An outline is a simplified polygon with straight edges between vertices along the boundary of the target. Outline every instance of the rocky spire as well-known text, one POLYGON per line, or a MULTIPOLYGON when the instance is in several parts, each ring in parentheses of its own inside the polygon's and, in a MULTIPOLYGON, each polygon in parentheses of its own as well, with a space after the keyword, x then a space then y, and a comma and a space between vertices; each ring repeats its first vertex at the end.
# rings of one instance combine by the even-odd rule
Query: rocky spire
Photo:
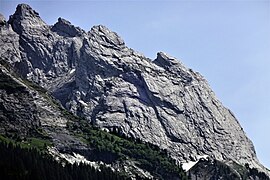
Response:
POLYGON ((20 17, 22 19, 26 18, 27 17, 39 17, 39 14, 28 5, 26 4, 19 4, 17 7, 14 15, 20 17))
POLYGON ((10 16, 10 18, 8 22, 12 26, 13 30, 19 34, 22 34, 27 27, 31 27, 33 29, 37 29, 42 30, 46 29, 47 26, 45 22, 40 18, 39 14, 28 5, 26 4, 19 4, 16 8, 16 10, 14 14, 10 16))

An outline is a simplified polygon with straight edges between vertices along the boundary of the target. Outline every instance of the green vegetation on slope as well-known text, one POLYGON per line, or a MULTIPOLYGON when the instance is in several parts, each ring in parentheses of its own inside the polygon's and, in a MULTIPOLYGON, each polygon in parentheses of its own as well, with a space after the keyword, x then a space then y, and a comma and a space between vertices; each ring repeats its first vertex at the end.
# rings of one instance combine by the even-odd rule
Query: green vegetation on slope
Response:
POLYGON ((19 145, 15 145, 14 143, 6 143, 6 141, 12 141, 2 137, 0 139, 0 175, 1 179, 10 180, 33 180, 31 179, 40 180, 73 180, 77 179, 84 180, 117 180, 126 179, 118 174, 117 172, 113 172, 110 168, 103 166, 98 170, 90 166, 82 164, 73 164, 75 165, 68 164, 64 167, 50 156, 44 153, 42 153, 35 148, 24 148, 19 145))
POLYGON ((48 146, 52 146, 52 143, 49 141, 51 140, 44 137, 29 137, 21 138, 15 134, 9 134, 7 135, 0 135, 0 142, 7 144, 11 144, 14 146, 19 147, 25 149, 35 149, 40 152, 44 153, 47 152, 47 148, 48 146))
MULTIPOLYGON (((71 132, 75 133, 75 135, 81 138, 85 142, 99 154, 106 155, 103 159, 94 159, 97 160, 111 161, 120 160, 124 160, 129 159, 135 161, 137 166, 148 171, 156 177, 163 179, 169 179, 173 176, 178 177, 183 180, 187 178, 186 174, 182 168, 176 165, 176 163, 173 159, 169 157, 167 151, 159 149, 159 147, 148 143, 144 143, 137 140, 127 139, 114 134, 109 133, 93 127, 85 122, 83 119, 75 123, 74 122, 69 124, 69 128, 71 132)), ((102 158, 102 156, 99 157, 102 158)))
POLYGON ((237 180, 244 179, 242 180, 252 179, 269 180, 269 178, 265 173, 261 172, 254 168, 250 168, 247 164, 243 166, 234 162, 232 165, 234 167, 231 167, 220 161, 216 160, 207 160, 201 159, 196 165, 191 168, 188 173, 191 178, 192 176, 192 179, 216 179, 233 180, 237 180))
MULTIPOLYGON (((136 166, 148 171, 157 178, 162 179, 170 179, 174 178, 183 179, 187 179, 185 173, 181 167, 176 166, 175 161, 170 158, 165 150, 161 150, 156 146, 146 143, 139 142, 138 140, 132 140, 125 137, 120 137, 93 127, 85 120, 77 117, 64 109, 50 95, 47 91, 37 85, 34 84, 21 78, 9 67, 4 66, 12 73, 10 74, 31 89, 35 90, 49 101, 52 105, 60 110, 63 116, 69 120, 68 129, 75 136, 80 138, 82 142, 88 144, 89 150, 92 150, 93 159, 89 160, 99 160, 110 163, 116 162, 124 162, 125 160, 129 160, 135 162, 136 166)), ((0 136, 0 140, 7 143, 12 143, 17 148, 28 150, 32 150, 33 148, 41 153, 46 152, 46 146, 53 146, 51 139, 43 133, 42 127, 29 127, 27 137, 22 137, 16 132, 6 132, 4 136, 0 136)), ((5 90, 10 93, 21 93, 21 91, 27 92, 27 89, 19 83, 14 80, 8 75, 1 71, 1 89, 5 90)), ((15 119, 19 122, 22 119, 15 119)), ((19 118, 18 116, 14 116, 14 118, 19 118)))

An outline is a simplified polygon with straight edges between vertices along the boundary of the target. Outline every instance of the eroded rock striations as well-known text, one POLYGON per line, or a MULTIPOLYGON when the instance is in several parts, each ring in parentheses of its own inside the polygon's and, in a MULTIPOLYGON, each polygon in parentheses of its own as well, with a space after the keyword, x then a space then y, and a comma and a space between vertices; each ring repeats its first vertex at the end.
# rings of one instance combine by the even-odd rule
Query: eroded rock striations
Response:
POLYGON ((36 83, 50 91, 62 104, 67 110, 78 116, 86 118, 91 124, 131 137, 155 144, 169 151, 172 157, 182 163, 191 160, 195 160, 200 155, 207 155, 220 161, 227 162, 234 161, 240 164, 248 163, 251 167, 255 167, 265 172, 265 168, 258 162, 252 142, 248 139, 233 113, 222 105, 213 92, 204 78, 198 73, 185 67, 179 60, 162 52, 157 53, 157 58, 152 60, 127 47, 122 39, 114 32, 101 25, 95 26, 88 32, 74 26, 66 20, 59 18, 57 23, 52 26, 47 25, 32 8, 24 4, 20 4, 7 23, 2 15, 0 18, 1 37, 0 42, 0 56, 9 63, 25 78, 36 83))

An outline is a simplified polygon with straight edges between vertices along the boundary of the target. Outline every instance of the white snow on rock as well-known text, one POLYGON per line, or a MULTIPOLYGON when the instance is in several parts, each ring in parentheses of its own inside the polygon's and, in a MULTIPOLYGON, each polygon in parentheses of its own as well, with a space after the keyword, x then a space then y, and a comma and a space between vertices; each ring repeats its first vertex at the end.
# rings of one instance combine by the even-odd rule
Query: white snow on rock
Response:
POLYGON ((190 161, 182 164, 182 168, 186 171, 188 171, 190 169, 199 162, 200 159, 207 159, 208 157, 208 155, 204 155, 200 156, 197 156, 196 160, 197 158, 197 161, 190 161))
POLYGON ((88 106, 88 104, 81 100, 78 101, 84 106, 88 106))
POLYGON ((73 74, 75 71, 75 69, 72 69, 69 73, 69 74, 73 74))

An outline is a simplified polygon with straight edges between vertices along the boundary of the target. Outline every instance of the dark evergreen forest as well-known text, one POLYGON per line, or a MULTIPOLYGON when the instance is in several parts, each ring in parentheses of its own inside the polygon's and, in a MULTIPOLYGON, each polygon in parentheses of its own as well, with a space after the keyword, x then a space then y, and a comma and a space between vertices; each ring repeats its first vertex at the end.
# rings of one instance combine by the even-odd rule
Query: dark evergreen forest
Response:
POLYGON ((72 165, 68 163, 64 166, 63 166, 58 162, 48 155, 39 151, 38 149, 34 148, 23 148, 19 145, 11 143, 0 142, 0 179, 5 180, 69 180, 117 180, 128 179, 123 176, 113 171, 109 168, 104 166, 98 170, 88 165, 80 164, 76 164, 72 165))

